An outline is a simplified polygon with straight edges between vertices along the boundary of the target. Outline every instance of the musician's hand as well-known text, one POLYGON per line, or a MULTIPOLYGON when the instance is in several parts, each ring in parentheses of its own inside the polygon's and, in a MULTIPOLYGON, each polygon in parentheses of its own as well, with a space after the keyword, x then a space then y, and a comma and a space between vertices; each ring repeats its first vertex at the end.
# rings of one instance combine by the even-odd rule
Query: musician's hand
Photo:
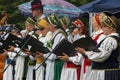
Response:
POLYGON ((58 58, 64 61, 69 61, 69 56, 67 54, 63 53, 63 56, 58 56, 58 58))
POLYGON ((37 51, 36 54, 36 58, 43 58, 43 53, 41 53, 37 51))
POLYGON ((9 51, 14 52, 15 47, 13 46, 9 46, 8 52, 9 51))
POLYGON ((23 51, 25 54, 32 55, 32 54, 31 51, 30 53, 28 49, 24 49, 23 51))
POLYGON ((76 48, 75 49, 75 50, 84 55, 85 55, 86 50, 83 48, 78 47, 76 48))
POLYGON ((26 32, 22 32, 21 34, 23 39, 24 38, 26 37, 26 32))

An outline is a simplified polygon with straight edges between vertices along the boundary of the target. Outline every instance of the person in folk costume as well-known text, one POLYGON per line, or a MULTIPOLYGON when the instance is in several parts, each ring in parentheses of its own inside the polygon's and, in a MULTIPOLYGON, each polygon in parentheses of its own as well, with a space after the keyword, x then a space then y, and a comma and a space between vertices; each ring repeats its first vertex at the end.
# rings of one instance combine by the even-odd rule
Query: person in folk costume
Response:
MULTIPOLYGON (((16 57, 15 62, 16 63, 15 68, 15 74, 14 79, 17 80, 23 80, 24 68, 24 62, 25 58, 27 55, 23 53, 25 52, 20 51, 19 53, 20 48, 12 46, 9 46, 8 52, 9 50, 8 54, 10 59, 14 59, 14 57, 16 57)), ((15 32, 14 33, 10 33, 18 37, 21 37, 20 34, 16 33, 16 29, 15 31, 14 29, 15 32)), ((10 61, 11 60, 7 61, 10 62, 10 61)))
MULTIPOLYGON (((39 33, 39 30, 41 33, 43 37, 42 39, 40 38, 39 41, 41 41, 44 44, 45 47, 50 48, 50 46, 48 45, 48 43, 52 39, 52 33, 49 31, 49 28, 47 24, 48 24, 47 21, 45 19, 41 19, 40 21, 37 22, 38 30, 36 31, 36 33, 39 33)), ((39 54, 40 52, 38 52, 36 53, 36 57, 37 59, 36 59, 36 68, 38 68, 38 69, 36 70, 36 80, 44 80, 45 75, 44 75, 44 69, 45 69, 45 66, 43 65, 41 67, 39 67, 44 60, 44 58, 43 57, 39 56, 39 54), (39 67, 39 68, 38 67, 39 67)))
MULTIPOLYGON (((23 30, 20 32, 22 36, 22 38, 24 38, 28 35, 26 34, 33 35, 34 31, 35 27, 36 29, 35 21, 30 17, 28 17, 25 22, 25 30, 23 30)), ((35 37, 34 35, 33 37, 35 37)))
POLYGON ((37 23, 38 26, 42 34, 43 37, 45 37, 41 39, 41 37, 39 40, 44 43, 44 46, 49 48, 52 49, 49 47, 52 47, 48 44, 52 37, 52 33, 50 31, 48 25, 48 21, 47 23, 46 18, 43 19, 39 20, 37 23))
MULTIPOLYGON (((98 43, 106 37, 106 35, 104 35, 101 24, 100 25, 99 15, 101 14, 96 14, 96 15, 92 17, 92 20, 93 32, 91 35, 92 39, 98 44, 100 44, 98 43)), ((85 56, 83 63, 82 62, 81 73, 81 80, 89 80, 89 78, 91 71, 91 61, 86 57, 85 56)))
MULTIPOLYGON (((31 3, 31 5, 32 9, 31 7, 32 12, 32 16, 35 18, 36 22, 46 17, 45 16, 43 13, 43 6, 41 1, 39 0, 33 0, 31 3)), ((40 32, 39 38, 43 39, 42 38, 42 36, 41 38, 42 34, 40 32)))
MULTIPOLYGON (((52 33, 49 29, 48 23, 45 17, 44 19, 42 19, 39 21, 37 23, 39 27, 41 32, 42 32, 42 38, 39 39, 39 41, 43 42, 45 47, 47 47, 51 52, 52 46, 52 40, 51 42, 52 38, 52 33)), ((45 69, 46 73, 47 74, 42 75, 45 77, 45 80, 53 80, 53 71, 51 74, 51 72, 54 68, 54 66, 52 61, 48 59, 45 61, 46 67, 46 71, 45 69), (52 66, 53 68, 51 68, 52 66)), ((40 54, 42 53, 38 52, 37 53, 38 61, 40 56, 41 59, 40 54)), ((36 66, 38 66, 37 64, 36 66)), ((43 60, 44 60, 44 59, 43 58, 43 60)), ((44 67, 45 67, 45 66, 44 65, 44 67)), ((38 72, 39 72, 39 71, 38 70, 38 72)), ((40 77, 40 79, 41 79, 41 78, 40 77)), ((42 77, 42 79, 43 79, 43 78, 42 77)))
MULTIPOLYGON (((43 6, 41 1, 39 0, 34 0, 31 2, 32 10, 32 14, 35 19, 39 22, 39 20, 43 19, 44 17, 45 19, 45 15, 43 13, 43 6)), ((43 39, 48 37, 43 37, 42 34, 39 38, 40 42, 41 41, 45 40, 43 39), (42 37, 41 38, 41 36, 42 36, 42 37)), ((38 30, 36 33, 39 32, 38 30)), ((51 34, 51 32, 48 33, 51 34)), ((46 43, 45 42, 45 44, 46 44, 46 43)))
MULTIPOLYGON (((32 9, 32 15, 33 15, 33 17, 36 19, 37 22, 39 22, 40 20, 45 18, 45 15, 43 14, 43 5, 42 5, 42 2, 40 0, 34 0, 31 2, 31 7, 32 7, 31 9, 32 9)), ((39 36, 39 39, 44 39, 44 37, 42 36, 42 33, 41 36, 39 36), (41 36, 42 36, 42 37, 41 36), (42 38, 43 37, 43 38, 42 38)), ((38 35, 40 31, 38 31, 38 35)), ((51 34, 51 32, 49 32, 51 34)), ((37 32, 36 32, 37 33, 37 32)), ((41 41, 41 40, 40 40, 41 41)), ((43 40, 42 40, 43 41, 43 40)))
MULTIPOLYGON (((59 56, 60 59, 67 62, 64 63, 64 64, 61 74, 61 80, 80 80, 80 78, 81 66, 80 66, 83 60, 83 56, 81 54, 77 53, 75 53, 75 56, 69 57, 68 55, 64 54, 64 56, 59 56)), ((84 38, 86 34, 85 27, 82 21, 78 19, 74 21, 73 24, 75 25, 73 30, 72 33, 73 37, 71 42, 73 42, 81 38, 84 38)))
POLYGON ((45 16, 43 13, 43 6, 41 1, 39 0, 33 0, 31 3, 31 8, 32 6, 31 10, 32 8, 32 14, 33 16, 36 20, 37 21, 46 17, 45 16))
POLYGON ((91 51, 86 51, 86 50, 82 48, 78 48, 75 50, 77 50, 82 54, 86 55, 92 62, 92 68, 91 72, 93 72, 89 75, 91 75, 89 79, 90 80, 119 80, 120 78, 120 72, 118 59, 119 53, 119 33, 118 35, 117 31, 119 27, 119 24, 118 19, 114 16, 108 16, 103 13, 100 13, 100 22, 102 26, 102 29, 104 33, 106 36, 106 38, 101 41, 97 46, 97 47, 99 50, 99 52, 91 51))
MULTIPOLYGON (((28 50, 24 50, 25 54, 29 55, 28 56, 25 61, 24 74, 24 78, 25 76, 26 80, 33 80, 33 75, 32 72, 33 74, 33 69, 35 69, 36 59, 35 61, 34 55, 33 57, 29 51, 29 47, 28 46, 28 50)), ((21 31, 22 37, 22 39, 23 37, 26 42, 28 40, 26 39, 25 39, 27 35, 30 35, 35 38, 39 37, 34 34, 34 29, 36 28, 36 24, 34 20, 32 18, 28 17, 25 22, 25 28, 26 26, 25 30, 23 30, 21 31)))
POLYGON ((73 38, 72 40, 73 42, 81 38, 84 38, 86 34, 85 27, 85 26, 81 20, 79 19, 76 20, 72 23, 77 27, 73 29, 73 34, 72 32, 73 38))
MULTIPOLYGON (((13 80, 13 72, 12 74, 13 69, 13 65, 11 64, 10 63, 12 59, 16 56, 16 53, 15 52, 11 52, 7 50, 3 50, 5 51, 0 55, 2 55, 6 57, 5 65, 4 69, 5 68, 9 65, 7 64, 10 64, 8 68, 6 70, 3 75, 3 80, 13 80)), ((19 33, 18 34, 18 29, 16 28, 12 28, 9 33, 10 33, 18 37, 21 37, 19 33)))
MULTIPOLYGON (((33 15, 33 17, 36 19, 37 22, 38 20, 45 18, 45 15, 43 14, 43 7, 42 4, 40 0, 34 0, 31 2, 31 6, 32 7, 31 10, 32 10, 32 15, 33 15)), ((40 35, 37 37, 37 39, 39 38, 39 39, 42 39, 43 38, 41 32, 38 33, 40 35)), ((33 79, 31 78, 27 80, 33 79)), ((31 77, 31 76, 28 76, 31 77)), ((36 32, 37 33, 37 32, 36 32)))
POLYGON ((93 29, 93 33, 91 35, 92 38, 97 44, 106 37, 104 34, 104 32, 103 32, 101 24, 99 18, 100 14, 96 14, 96 15, 92 17, 92 21, 93 29))
POLYGON ((67 39, 71 42, 70 40, 72 39, 72 34, 71 33, 73 29, 70 28, 73 28, 73 24, 71 24, 70 19, 68 17, 64 16, 60 18, 60 22, 61 22, 63 28, 67 35, 67 39))
MULTIPOLYGON (((63 65, 63 61, 59 60, 55 54, 50 52, 46 54, 38 53, 45 58, 47 58, 48 56, 46 70, 47 71, 46 74, 46 80, 60 80, 61 70, 63 65)), ((48 22, 49 29, 52 33, 52 37, 53 35, 51 42, 52 46, 51 47, 51 51, 55 48, 58 43, 62 41, 61 40, 65 39, 66 37, 66 35, 62 29, 61 28, 60 30, 61 26, 60 22, 56 14, 50 14, 52 15, 48 16, 46 21, 48 22)))

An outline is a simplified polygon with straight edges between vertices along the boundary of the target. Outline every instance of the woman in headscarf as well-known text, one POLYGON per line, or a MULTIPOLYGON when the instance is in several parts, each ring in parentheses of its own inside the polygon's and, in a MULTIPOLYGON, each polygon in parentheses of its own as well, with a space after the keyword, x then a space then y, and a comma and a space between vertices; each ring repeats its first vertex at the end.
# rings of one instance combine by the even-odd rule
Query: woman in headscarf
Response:
MULTIPOLYGON (((92 18, 92 25, 93 31, 91 35, 91 38, 94 40, 96 44, 100 44, 98 43, 106 37, 106 35, 104 35, 100 21, 100 14, 95 14, 92 18)), ((83 63, 82 62, 81 75, 81 80, 89 80, 89 76, 91 72, 91 61, 86 57, 85 56, 83 63)))
MULTIPOLYGON (((48 49, 51 49, 50 43, 49 43, 52 38, 52 33, 49 31, 49 27, 47 22, 44 17, 44 19, 42 19, 37 22, 37 27, 38 27, 38 30, 35 33, 39 35, 39 31, 42 34, 42 38, 38 38, 40 42, 41 41, 44 44, 45 47, 47 47, 48 49)), ((44 80, 44 79, 46 75, 45 76, 46 66, 44 64, 42 64, 44 60, 44 58, 39 55, 39 52, 36 54, 36 68, 37 70, 36 70, 36 80, 44 80), (41 65, 41 67, 39 67, 41 65), (39 68, 38 67, 39 67, 39 68), (38 68, 38 69, 37 68, 38 68)), ((47 63, 48 61, 45 62, 47 63)), ((47 65, 47 66, 49 66, 47 65)))

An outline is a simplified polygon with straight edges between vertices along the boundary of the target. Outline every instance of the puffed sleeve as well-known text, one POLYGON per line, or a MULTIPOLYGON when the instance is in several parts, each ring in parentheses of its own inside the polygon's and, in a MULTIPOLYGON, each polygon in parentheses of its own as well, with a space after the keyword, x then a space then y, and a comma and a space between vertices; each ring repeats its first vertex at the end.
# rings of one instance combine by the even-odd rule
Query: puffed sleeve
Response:
POLYGON ((8 52, 8 56, 11 60, 12 59, 17 55, 15 52, 8 52))
POLYGON ((107 58, 111 55, 112 51, 116 49, 117 47, 117 43, 116 39, 112 38, 113 37, 109 37, 107 38, 103 41, 98 49, 100 50, 100 52, 86 51, 86 53, 85 53, 88 57, 90 60, 98 62, 103 62, 107 59, 109 59, 107 58))
POLYGON ((68 58, 70 59, 68 60, 77 65, 83 64, 82 63, 82 62, 84 58, 79 52, 78 55, 68 58))
POLYGON ((29 56, 23 52, 20 48, 15 48, 14 51, 19 54, 19 55, 24 57, 29 56))

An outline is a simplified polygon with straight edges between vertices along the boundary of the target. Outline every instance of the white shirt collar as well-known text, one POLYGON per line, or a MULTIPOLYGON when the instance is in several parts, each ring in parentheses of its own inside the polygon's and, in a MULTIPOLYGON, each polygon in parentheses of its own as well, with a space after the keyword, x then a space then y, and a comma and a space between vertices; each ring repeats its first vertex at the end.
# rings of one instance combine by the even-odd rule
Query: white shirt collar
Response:
POLYGON ((99 34, 103 32, 104 31, 100 29, 98 30, 93 32, 92 34, 94 35, 95 34, 99 34))
POLYGON ((112 33, 106 36, 109 36, 107 37, 111 36, 115 36, 119 37, 119 34, 117 33, 112 33))

